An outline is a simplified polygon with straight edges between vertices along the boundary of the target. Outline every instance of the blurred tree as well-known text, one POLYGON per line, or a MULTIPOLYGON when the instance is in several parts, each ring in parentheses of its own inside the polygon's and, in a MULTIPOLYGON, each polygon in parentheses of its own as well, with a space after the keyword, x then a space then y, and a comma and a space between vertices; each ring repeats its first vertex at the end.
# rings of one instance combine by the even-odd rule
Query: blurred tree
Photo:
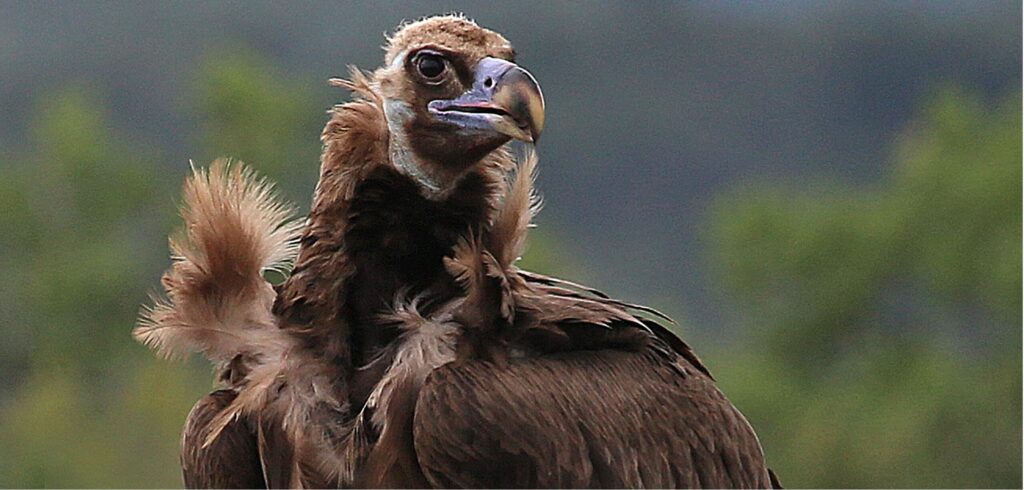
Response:
MULTIPOLYGON (((716 265, 743 321, 758 328, 747 346, 729 345, 728 357, 702 348, 724 389, 757 427, 772 463, 790 486, 1020 486, 1021 381, 1019 320, 1021 308, 1019 95, 994 112, 968 95, 950 90, 933 100, 903 138, 892 175, 874 189, 858 190, 823 183, 802 188, 752 186, 720 200, 712 219, 716 265)), ((186 169, 182 161, 170 164, 110 126, 93 92, 71 88, 46 97, 35 112, 32 147, 5 163, 0 183, 0 324, 5 325, 0 357, 0 435, 0 486, 168 487, 181 485, 176 457, 180 427, 191 404, 210 388, 210 375, 203 362, 183 365, 156 360, 128 337, 138 309, 167 263, 165 238, 173 227, 173 203, 186 169)), ((303 81, 290 81, 271 64, 248 52, 218 51, 199 70, 194 108, 201 122, 199 166, 220 155, 240 158, 278 183, 296 204, 307 205, 316 179, 319 129, 324 120, 303 81)), ((560 251, 551 232, 534 236, 524 266, 585 281, 587 275, 560 251)))
POLYGON ((799 487, 959 487, 1021 487, 1021 428, 1021 121, 1019 93, 992 111, 976 98, 950 87, 931 100, 900 141, 893 173, 875 188, 858 190, 823 184, 747 188, 720 199, 711 217, 714 260, 725 288, 735 297, 741 322, 750 326, 752 342, 739 356, 731 351, 729 364, 713 367, 727 392, 760 430, 768 455, 786 484, 799 487))
POLYGON ((197 111, 202 122, 198 144, 205 158, 203 164, 219 157, 231 157, 251 164, 271 181, 276 183, 290 200, 306 207, 319 174, 320 131, 327 118, 326 113, 310 109, 317 106, 311 88, 316 81, 288 79, 269 61, 244 48, 218 50, 209 55, 199 70, 200 76, 195 88, 197 111))
MULTIPOLYGON (((7 342, 0 342, 2 374, 9 380, 0 390, 0 487, 107 487, 180 486, 177 456, 180 428, 191 405, 210 388, 210 374, 204 363, 181 364, 153 360, 150 353, 133 342, 129 334, 138 311, 167 263, 166 238, 173 226, 174 200, 187 167, 164 164, 140 145, 129 145, 108 122, 95 93, 74 87, 45 97, 35 112, 33 147, 6 166, 0 188, 0 266, 4 267, 0 290, 5 300, 0 312, 7 342), (162 169, 180 169, 170 176, 162 169)), ((201 69, 196 107, 203 121, 202 149, 210 157, 227 155, 247 158, 253 166, 307 201, 316 179, 318 145, 315 139, 323 117, 307 109, 313 105, 301 86, 285 81, 265 62, 249 54, 221 52, 201 69)))
POLYGON ((180 367, 165 369, 143 357, 127 336, 135 315, 163 264, 164 234, 171 217, 170 180, 159 178, 156 156, 122 142, 107 125, 105 114, 94 104, 95 94, 80 88, 69 88, 42 100, 33 124, 34 144, 31 153, 8 164, 0 191, 0 202, 5 210, 0 221, 0 248, 5 272, 0 285, 11 310, 0 311, 6 333, 17 341, 5 346, 4 376, 9 382, 3 387, 0 426, 0 486, 123 486, 131 484, 174 484, 178 471, 169 465, 153 466, 152 461, 174 461, 176 432, 186 410, 198 394, 199 370, 180 367))

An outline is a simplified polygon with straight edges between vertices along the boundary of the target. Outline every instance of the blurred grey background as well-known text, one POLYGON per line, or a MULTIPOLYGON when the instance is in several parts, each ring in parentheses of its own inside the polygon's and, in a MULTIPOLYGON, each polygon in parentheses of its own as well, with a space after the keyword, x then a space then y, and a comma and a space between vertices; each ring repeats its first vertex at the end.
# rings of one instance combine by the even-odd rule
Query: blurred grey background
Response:
POLYGON ((164 238, 173 228, 175 199, 190 159, 202 165, 219 156, 239 157, 275 180, 290 199, 307 207, 317 174, 318 137, 328 108, 348 97, 325 82, 353 65, 371 70, 381 62, 384 36, 403 20, 459 11, 508 37, 544 89, 548 110, 539 186, 547 204, 526 263, 671 312, 729 394, 760 431, 771 462, 787 485, 802 486, 1020 486, 1020 155, 1021 3, 1016 1, 770 2, 97 2, 0 1, 0 232, 0 318, 6 338, 0 352, 0 437, 0 486, 176 486, 175 434, 191 402, 210 386, 203 364, 178 365, 152 359, 128 337, 135 313, 167 264, 164 238))
MULTIPOLYGON (((997 97, 1021 83, 1020 3, 1011 1, 941 2, 531 2, 50 2, 3 3, 0 19, 0 63, 2 67, 0 141, 13 148, 24 139, 38 97, 71 83, 89 83, 108 106, 113 124, 159 148, 176 167, 201 156, 193 143, 202 129, 189 103, 199 64, 221 50, 238 48, 258 52, 291 77, 308 83, 321 112, 347 96, 325 85, 328 77, 347 74, 347 64, 371 70, 381 64, 383 36, 401 22, 436 13, 461 12, 513 40, 523 64, 541 81, 549 107, 547 131, 542 146, 541 188, 547 204, 539 225, 566 238, 567 255, 594 266, 593 280, 613 293, 651 301, 671 295, 684 317, 700 322, 719 320, 725 307, 714 297, 702 259, 702 220, 711 197, 733 183, 761 179, 799 183, 809 176, 863 184, 881 177, 895 132, 906 126, 920 103, 939 85, 952 81, 986 97, 997 97)), ((308 176, 316 161, 289 161, 308 176)), ((317 147, 318 131, 306 133, 309 147, 317 147)))

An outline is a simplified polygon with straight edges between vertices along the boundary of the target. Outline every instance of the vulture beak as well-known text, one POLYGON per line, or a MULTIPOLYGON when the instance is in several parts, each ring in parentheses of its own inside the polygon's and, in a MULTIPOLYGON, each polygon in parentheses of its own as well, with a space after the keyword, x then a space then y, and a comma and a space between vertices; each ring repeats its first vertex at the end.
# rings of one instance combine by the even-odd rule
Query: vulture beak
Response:
POLYGON ((477 133, 481 132, 496 133, 529 143, 536 143, 544 124, 544 101, 542 92, 535 78, 527 71, 515 64, 504 60, 488 57, 480 61, 474 69, 474 82, 471 89, 454 100, 433 100, 428 105, 429 111, 436 117, 454 124, 468 132, 477 133))

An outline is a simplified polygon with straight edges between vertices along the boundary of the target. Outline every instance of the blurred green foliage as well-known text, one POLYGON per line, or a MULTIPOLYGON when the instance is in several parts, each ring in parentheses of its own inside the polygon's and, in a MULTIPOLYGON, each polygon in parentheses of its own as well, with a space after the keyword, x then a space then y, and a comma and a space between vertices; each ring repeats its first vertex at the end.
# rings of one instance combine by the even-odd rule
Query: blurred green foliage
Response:
POLYGON ((970 95, 948 87, 926 103, 920 115, 899 141, 890 176, 868 189, 817 183, 790 185, 749 185, 719 199, 711 218, 713 261, 722 284, 734 297, 738 319, 751 334, 746 342, 711 365, 726 392, 758 428, 769 457, 786 484, 801 487, 1021 487, 1021 118, 1019 93, 992 110, 970 95))
POLYGON ((326 116, 314 109, 313 84, 307 81, 291 80, 282 73, 280 69, 251 51, 241 48, 217 50, 201 65, 195 91, 195 105, 201 121, 201 135, 197 145, 204 157, 201 161, 205 163, 219 157, 229 157, 254 164, 264 176, 276 184, 296 204, 308 206, 312 193, 312 185, 318 176, 319 135, 326 116))
MULTIPOLYGON (((996 109, 951 88, 928 103, 895 152, 892 175, 869 190, 824 183, 792 187, 754 183, 721 198, 710 218, 713 257, 723 288, 734 298, 736 318, 750 333, 730 343, 700 346, 723 388, 758 428, 771 463, 789 486, 1020 486, 1021 432, 1021 303, 1021 171, 1019 94, 996 109)), ((0 323, 5 325, 5 341, 0 343, 0 368, 8 381, 0 386, 0 486, 165 487, 181 485, 176 453, 180 428, 192 403, 212 387, 209 371, 201 361, 181 364, 157 360, 128 336, 136 315, 167 263, 165 238, 175 225, 173 205, 188 162, 172 162, 108 124, 101 95, 70 87, 39 102, 30 151, 8 157, 0 184, 0 298, 0 323)), ((292 200, 306 207, 316 178, 319 128, 324 120, 307 88, 310 81, 291 80, 253 53, 217 52, 199 69, 192 108, 202 122, 196 165, 224 155, 243 159, 278 183, 292 200)), ((529 267, 585 280, 587 272, 558 252, 551 235, 539 235, 524 262, 529 267)))
POLYGON ((5 306, 0 312, 8 341, 3 343, 5 383, 1 391, 0 439, 0 486, 99 486, 174 485, 178 483, 174 442, 188 407, 209 383, 201 369, 157 364, 126 337, 134 316, 167 260, 165 234, 171 223, 173 181, 159 174, 158 158, 141 145, 128 144, 107 124, 104 112, 96 104, 97 96, 83 89, 69 88, 41 100, 33 126, 32 151, 7 163, 0 188, 0 205, 5 210, 0 221, 0 262, 6 272, 0 282, 5 306))

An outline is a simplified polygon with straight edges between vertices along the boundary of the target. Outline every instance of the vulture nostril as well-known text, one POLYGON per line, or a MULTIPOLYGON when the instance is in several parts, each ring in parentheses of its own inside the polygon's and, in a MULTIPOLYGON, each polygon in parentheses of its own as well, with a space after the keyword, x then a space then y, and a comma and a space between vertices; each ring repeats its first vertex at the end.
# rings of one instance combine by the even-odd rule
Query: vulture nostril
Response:
POLYGON ((491 77, 487 77, 484 82, 484 86, 487 88, 492 88, 494 84, 494 82, 492 78, 491 77))

